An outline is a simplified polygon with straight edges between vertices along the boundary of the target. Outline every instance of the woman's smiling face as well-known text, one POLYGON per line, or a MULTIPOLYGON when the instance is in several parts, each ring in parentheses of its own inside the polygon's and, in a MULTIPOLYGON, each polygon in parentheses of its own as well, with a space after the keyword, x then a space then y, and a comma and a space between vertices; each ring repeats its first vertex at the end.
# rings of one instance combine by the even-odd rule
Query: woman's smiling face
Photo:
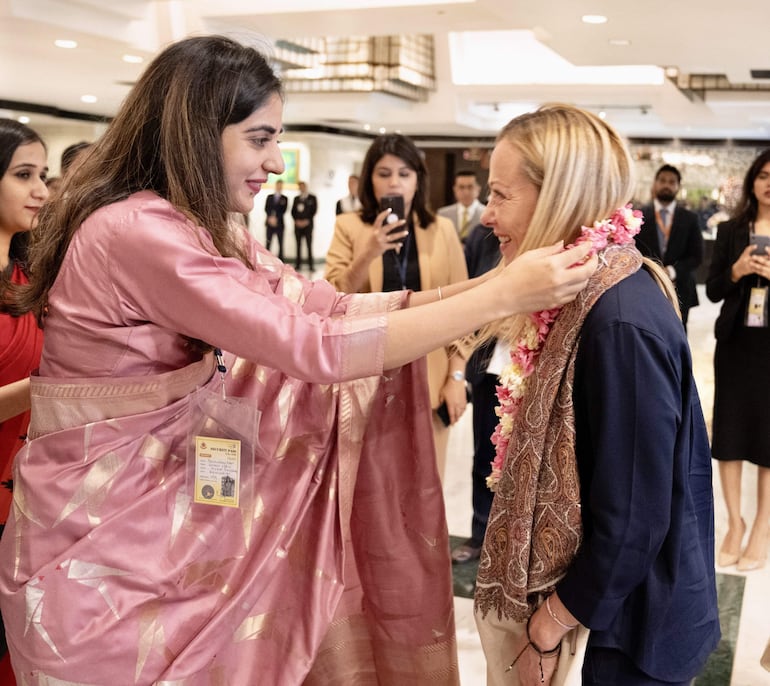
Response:
POLYGON ((37 214, 50 193, 45 183, 48 170, 46 159, 46 150, 40 142, 32 142, 20 146, 15 150, 5 174, 0 179, 0 231, 9 236, 21 232, 31 230, 38 223, 37 214))
POLYGON ((272 94, 265 105, 237 124, 226 126, 222 134, 223 163, 228 192, 229 210, 233 212, 248 213, 253 209, 255 195, 259 193, 269 174, 280 175, 285 169, 279 145, 278 137, 282 129, 283 102, 278 94, 272 94))
POLYGON ((538 200, 539 190, 525 175, 522 170, 522 155, 508 140, 502 140, 496 145, 491 156, 489 179, 488 183, 490 190, 488 202, 481 218, 482 223, 492 228, 500 243, 500 248, 505 264, 510 263, 516 255, 529 227, 538 200))

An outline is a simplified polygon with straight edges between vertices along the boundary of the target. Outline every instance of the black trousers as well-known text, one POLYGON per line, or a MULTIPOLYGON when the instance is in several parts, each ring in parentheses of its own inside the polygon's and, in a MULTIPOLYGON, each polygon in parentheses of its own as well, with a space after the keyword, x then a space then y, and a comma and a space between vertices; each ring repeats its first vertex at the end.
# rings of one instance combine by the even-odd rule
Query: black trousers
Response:
POLYGON ((300 268, 302 261, 302 251, 301 244, 304 239, 307 248, 308 258, 307 262, 310 270, 314 269, 314 262, 312 248, 312 242, 313 226, 297 229, 295 229, 296 247, 297 252, 295 265, 298 270, 300 268))
POLYGON ((278 246, 278 256, 280 260, 284 261, 283 246, 283 240, 284 228, 283 226, 273 227, 267 225, 266 238, 266 247, 269 251, 271 248, 272 240, 273 236, 277 238, 278 246))
POLYGON ((495 456, 495 448, 490 440, 498 421, 495 411, 497 400, 495 388, 498 383, 498 377, 491 374, 484 374, 477 383, 471 385, 472 412, 474 449, 472 473, 472 505, 473 511, 471 533, 472 545, 480 547, 483 542, 494 494, 485 483, 491 472, 491 464, 495 456))

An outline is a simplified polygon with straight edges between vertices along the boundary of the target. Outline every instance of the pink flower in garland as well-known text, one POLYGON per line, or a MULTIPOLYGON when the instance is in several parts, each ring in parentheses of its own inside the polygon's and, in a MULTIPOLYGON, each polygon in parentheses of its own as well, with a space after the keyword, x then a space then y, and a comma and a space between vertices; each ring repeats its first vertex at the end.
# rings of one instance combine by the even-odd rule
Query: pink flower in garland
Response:
MULTIPOLYGON (((491 438, 495 451, 491 474, 487 479, 487 486, 494 491, 500 479, 512 432, 514 419, 522 403, 527 386, 527 379, 533 373, 540 353, 561 308, 555 308, 530 314, 529 319, 519 340, 511 350, 511 363, 500 374, 500 384, 496 388, 498 403, 495 411, 500 420, 491 438)), ((631 243, 642 226, 642 213, 629 204, 616 210, 610 218, 597 222, 591 227, 581 227, 581 236, 576 240, 577 244, 589 241, 593 244, 592 255, 605 249, 610 242, 620 245, 631 243)))

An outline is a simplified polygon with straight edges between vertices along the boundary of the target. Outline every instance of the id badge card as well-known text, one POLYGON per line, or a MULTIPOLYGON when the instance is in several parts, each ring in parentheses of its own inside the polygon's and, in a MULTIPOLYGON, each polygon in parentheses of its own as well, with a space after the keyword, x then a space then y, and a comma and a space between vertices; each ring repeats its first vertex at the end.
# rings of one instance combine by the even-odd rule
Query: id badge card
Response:
POLYGON ((187 440, 187 463, 186 474, 187 492, 193 502, 202 505, 236 508, 248 507, 251 500, 254 481, 255 458, 258 451, 257 434, 260 414, 255 403, 236 398, 226 398, 205 388, 200 388, 189 396, 189 408, 190 421, 187 440))
POLYGON ((746 327, 766 327, 768 324, 767 320, 768 304, 768 287, 761 287, 757 286, 751 288, 747 307, 745 323, 746 327))
POLYGON ((228 439, 205 436, 195 436, 195 467, 194 502, 235 508, 239 506, 241 471, 240 467, 241 455, 241 441, 237 439, 228 439))

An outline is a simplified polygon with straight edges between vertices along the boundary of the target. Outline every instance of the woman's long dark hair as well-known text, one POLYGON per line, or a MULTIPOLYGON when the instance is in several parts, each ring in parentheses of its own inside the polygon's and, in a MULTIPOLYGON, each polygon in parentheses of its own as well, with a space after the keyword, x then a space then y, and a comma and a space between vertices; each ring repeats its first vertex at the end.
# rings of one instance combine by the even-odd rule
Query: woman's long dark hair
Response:
POLYGON ((362 166, 360 181, 359 195, 362 205, 361 215, 364 222, 371 224, 379 213, 379 204, 374 192, 372 177, 375 166, 384 156, 389 154, 399 158, 417 173, 417 180, 415 196, 412 202, 412 212, 417 214, 421 226, 426 227, 434 221, 435 216, 428 206, 427 199, 429 195, 429 183, 427 170, 422 153, 409 138, 400 134, 384 134, 374 139, 366 153, 362 166))
MULTIPOLYGON (((16 150, 21 146, 33 143, 40 143, 46 149, 44 141, 34 130, 24 124, 12 119, 0 118, 0 180, 4 177, 9 167, 16 150)), ((11 239, 9 251, 9 262, 8 269, 3 271, 3 280, 1 288, 7 285, 5 281, 10 278, 14 264, 18 264, 25 273, 27 273, 27 265, 29 232, 17 232, 11 239)), ((5 288, 1 291, 5 293, 5 288)))
POLYGON ((17 312, 33 311, 41 322, 49 291, 56 278, 73 235, 87 217, 100 208, 143 190, 152 190, 209 233, 220 255, 236 257, 248 265, 248 258, 228 225, 228 201, 222 155, 221 136, 225 127, 243 121, 275 94, 282 96, 282 83, 262 54, 221 35, 187 38, 166 48, 150 63, 107 129, 80 166, 66 177, 56 199, 43 208, 30 244, 30 286, 17 288, 14 297, 17 312))
POLYGON ((758 202, 753 189, 754 182, 762 169, 770 160, 770 147, 761 152, 758 157, 754 160, 746 174, 743 184, 741 198, 732 215, 733 219, 742 224, 748 224, 756 220, 758 209, 758 202))

